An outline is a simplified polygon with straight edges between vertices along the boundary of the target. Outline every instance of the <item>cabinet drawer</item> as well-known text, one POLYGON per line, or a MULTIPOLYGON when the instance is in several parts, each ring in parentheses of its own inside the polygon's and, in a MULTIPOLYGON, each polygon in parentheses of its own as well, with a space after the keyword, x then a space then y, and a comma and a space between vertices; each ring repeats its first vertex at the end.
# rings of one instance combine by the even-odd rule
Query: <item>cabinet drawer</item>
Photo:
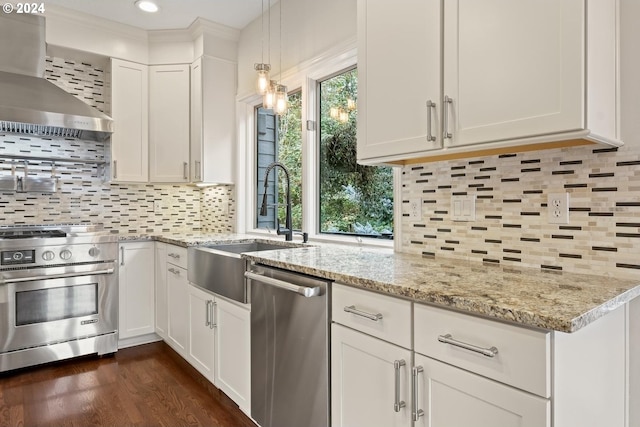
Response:
POLYGON ((187 248, 179 246, 169 244, 167 247, 167 262, 173 264, 182 268, 187 269, 187 248))
POLYGON ((551 384, 550 379, 550 332, 536 331, 474 316, 428 306, 416 304, 414 308, 415 351, 422 354, 462 368, 481 375, 530 392, 546 398, 550 397, 551 384), (484 349, 488 355, 495 346, 495 355, 491 357, 478 351, 484 349), (470 344, 474 349, 462 348, 466 344, 470 344))
POLYGON ((392 297, 379 294, 338 284, 333 284, 332 291, 332 320, 336 322, 406 348, 411 348, 411 302, 392 297))

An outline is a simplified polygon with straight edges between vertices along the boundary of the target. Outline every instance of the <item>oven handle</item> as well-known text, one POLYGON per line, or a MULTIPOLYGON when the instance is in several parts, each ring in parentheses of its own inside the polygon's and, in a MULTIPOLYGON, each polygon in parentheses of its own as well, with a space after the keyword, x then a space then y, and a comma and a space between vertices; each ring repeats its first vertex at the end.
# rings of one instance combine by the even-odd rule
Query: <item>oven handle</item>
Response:
POLYGON ((9 284, 14 283, 34 281, 55 279, 62 278, 76 277, 96 275, 110 274, 114 273, 115 269, 113 268, 107 268, 109 269, 91 271, 87 272, 77 272, 57 274, 15 278, 11 279, 0 279, 0 284, 9 284))

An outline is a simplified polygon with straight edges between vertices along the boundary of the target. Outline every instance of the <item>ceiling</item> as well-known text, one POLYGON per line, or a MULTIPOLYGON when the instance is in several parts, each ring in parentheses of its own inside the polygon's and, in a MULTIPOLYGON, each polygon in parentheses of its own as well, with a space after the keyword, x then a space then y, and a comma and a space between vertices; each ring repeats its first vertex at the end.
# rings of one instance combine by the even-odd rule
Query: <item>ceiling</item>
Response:
MULTIPOLYGON (((242 29, 261 14, 262 8, 262 0, 155 0, 160 9, 157 13, 144 13, 134 6, 134 0, 47 0, 46 4, 58 6, 78 11, 113 21, 148 30, 186 29, 198 17, 227 26, 238 29, 242 29)), ((265 7, 270 3, 266 0, 265 7)))

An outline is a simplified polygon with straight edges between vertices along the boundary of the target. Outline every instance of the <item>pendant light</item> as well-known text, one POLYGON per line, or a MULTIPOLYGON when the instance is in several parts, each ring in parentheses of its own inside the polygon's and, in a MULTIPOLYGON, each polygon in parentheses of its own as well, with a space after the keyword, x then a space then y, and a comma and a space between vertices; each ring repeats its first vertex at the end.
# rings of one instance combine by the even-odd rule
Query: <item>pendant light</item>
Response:
MULTIPOLYGON (((275 101, 274 110, 275 114, 280 116, 286 114, 288 109, 288 100, 287 87, 281 83, 276 84, 274 89, 275 95, 275 101)), ((282 12, 284 0, 280 0, 279 7, 279 14, 280 18, 279 23, 279 44, 280 64, 279 75, 281 80, 282 74, 282 29, 283 25, 282 18, 282 12)))
POLYGON ((274 110, 277 115, 283 115, 287 113, 288 107, 288 100, 287 87, 278 83, 275 88, 275 106, 274 110))
POLYGON ((276 104, 276 91, 275 91, 277 84, 276 80, 271 80, 263 96, 263 108, 268 109, 273 109, 276 104))
MULTIPOLYGON (((269 73, 271 69, 271 65, 264 62, 264 0, 262 0, 261 28, 262 52, 261 63, 255 63, 254 68, 258 75, 256 83, 256 90, 259 94, 264 96, 268 91, 271 84, 269 73)), ((269 51, 267 56, 270 56, 270 47, 268 47, 269 51)), ((269 35, 270 33, 270 21, 269 23, 269 35)), ((270 10, 269 12, 269 21, 270 19, 270 10)))

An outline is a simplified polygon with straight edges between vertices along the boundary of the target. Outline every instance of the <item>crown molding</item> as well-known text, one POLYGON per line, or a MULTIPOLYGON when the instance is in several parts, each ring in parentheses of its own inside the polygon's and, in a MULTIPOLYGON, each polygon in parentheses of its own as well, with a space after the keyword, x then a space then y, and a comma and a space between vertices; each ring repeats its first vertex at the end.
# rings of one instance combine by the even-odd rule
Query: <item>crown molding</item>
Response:
POLYGON ((147 31, 139 28, 101 18, 88 14, 58 6, 51 5, 47 5, 45 15, 45 17, 67 22, 72 25, 78 25, 90 28, 97 29, 115 34, 142 42, 147 42, 149 37, 147 31))
POLYGON ((194 40, 201 35, 206 34, 222 39, 235 42, 239 40, 241 31, 230 27, 201 18, 197 18, 190 26, 188 30, 194 40))

